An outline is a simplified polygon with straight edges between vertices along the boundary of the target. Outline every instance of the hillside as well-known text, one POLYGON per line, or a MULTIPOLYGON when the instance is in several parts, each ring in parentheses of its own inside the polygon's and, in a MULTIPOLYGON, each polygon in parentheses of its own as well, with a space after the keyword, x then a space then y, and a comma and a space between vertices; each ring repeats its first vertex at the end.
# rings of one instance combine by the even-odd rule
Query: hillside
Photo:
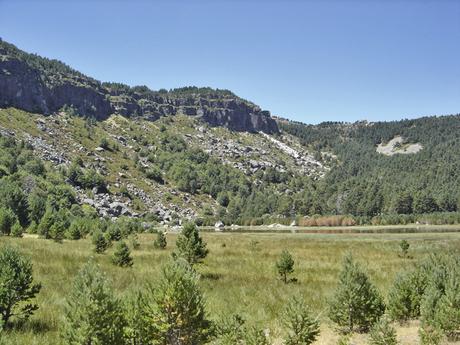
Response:
POLYGON ((130 87, 119 83, 102 83, 79 72, 60 62, 24 52, 14 46, 0 39, 0 107, 16 107, 27 111, 45 114, 50 114, 60 110, 65 105, 72 107, 76 114, 101 120, 107 119, 111 114, 118 114, 128 117, 139 117, 155 120, 163 116, 182 114, 199 117, 212 126, 224 126, 236 131, 263 131, 267 133, 278 133, 276 124, 267 111, 263 111, 257 106, 238 97, 228 90, 216 90, 209 88, 186 87, 178 89, 153 91, 145 86, 130 87))
MULTIPOLYGON (((177 224, 184 219, 194 219, 200 224, 212 225, 220 220, 227 224, 255 224, 275 222, 290 224, 293 219, 318 215, 352 215, 352 223, 396 223, 420 220, 416 215, 458 211, 460 192, 460 116, 456 115, 389 122, 327 123, 308 125, 271 117, 268 112, 226 90, 190 87, 181 89, 152 91, 145 87, 131 87, 120 84, 99 82, 76 71, 60 62, 25 53, 3 40, 0 46, 0 129, 2 136, 2 176, 0 189, 16 188, 23 196, 25 204, 33 204, 32 196, 38 198, 42 207, 35 219, 38 223, 47 208, 62 208, 49 194, 66 195, 66 206, 79 205, 89 212, 108 218, 131 216, 168 224, 177 224), (385 146, 391 154, 378 153, 385 146), (37 170, 31 169, 30 165, 41 167, 37 170)), ((22 210, 24 226, 31 222, 30 210, 22 210)))

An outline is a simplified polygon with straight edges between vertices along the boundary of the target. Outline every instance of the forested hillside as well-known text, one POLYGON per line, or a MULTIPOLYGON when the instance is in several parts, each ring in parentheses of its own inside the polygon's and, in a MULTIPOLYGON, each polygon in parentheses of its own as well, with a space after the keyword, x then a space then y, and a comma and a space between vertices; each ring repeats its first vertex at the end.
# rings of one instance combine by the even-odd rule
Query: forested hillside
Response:
MULTIPOLYGON (((458 222, 460 191, 460 116, 456 115, 389 122, 327 123, 308 125, 271 117, 268 112, 226 90, 193 87, 153 91, 143 86, 133 87, 117 83, 103 83, 86 76, 61 62, 26 53, 6 42, 0 40, 0 127, 3 149, 0 188, 5 196, 1 200, 4 213, 13 212, 22 227, 41 223, 45 214, 79 210, 77 215, 92 218, 115 219, 128 217, 177 226, 183 220, 193 220, 200 225, 213 225, 220 220, 225 224, 268 224, 272 223, 318 225, 388 224, 422 222, 458 222), (331 218, 331 222, 315 221, 320 216, 331 218)), ((70 224, 72 216, 64 222, 70 224)))
POLYGON ((338 156, 338 163, 324 179, 318 182, 319 201, 323 212, 367 216, 396 213, 400 214, 425 213, 440 211, 456 211, 459 205, 460 189, 460 116, 427 117, 413 120, 373 123, 361 122, 353 124, 323 123, 316 126, 280 121, 280 129, 301 139, 302 144, 314 150, 329 150, 338 156), (385 143, 400 135, 404 141, 403 145, 418 143, 423 148, 414 154, 396 154, 389 156, 376 152, 377 144, 385 143))

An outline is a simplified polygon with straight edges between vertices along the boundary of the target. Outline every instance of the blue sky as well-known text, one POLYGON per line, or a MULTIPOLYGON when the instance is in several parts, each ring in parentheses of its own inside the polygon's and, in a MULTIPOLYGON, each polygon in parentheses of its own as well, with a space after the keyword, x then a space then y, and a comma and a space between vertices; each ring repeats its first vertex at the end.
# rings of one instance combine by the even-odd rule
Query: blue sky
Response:
POLYGON ((91 1, 0 0, 0 36, 24 50, 60 60, 99 80, 123 82, 132 85, 146 85, 154 89, 196 85, 229 89, 277 115, 309 123, 326 121, 387 120, 456 113, 460 113, 460 1, 373 0, 349 1, 252 0, 124 1, 95 0, 91 1))

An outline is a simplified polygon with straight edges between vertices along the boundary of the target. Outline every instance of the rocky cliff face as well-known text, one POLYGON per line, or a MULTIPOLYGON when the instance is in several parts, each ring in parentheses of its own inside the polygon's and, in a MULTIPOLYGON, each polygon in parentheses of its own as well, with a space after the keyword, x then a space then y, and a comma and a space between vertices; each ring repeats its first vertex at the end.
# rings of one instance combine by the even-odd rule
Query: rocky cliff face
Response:
POLYGON ((126 85, 113 83, 102 83, 84 75, 60 62, 25 53, 7 42, 0 41, 0 107, 14 107, 31 112, 50 114, 56 112, 64 106, 72 106, 78 114, 102 120, 114 113, 129 117, 141 116, 154 121, 163 116, 181 114, 198 117, 212 126, 222 126, 237 131, 262 131, 266 133, 278 133, 277 124, 268 111, 263 111, 257 106, 238 97, 229 91, 190 87, 168 91, 153 91, 145 87, 130 87, 126 85))

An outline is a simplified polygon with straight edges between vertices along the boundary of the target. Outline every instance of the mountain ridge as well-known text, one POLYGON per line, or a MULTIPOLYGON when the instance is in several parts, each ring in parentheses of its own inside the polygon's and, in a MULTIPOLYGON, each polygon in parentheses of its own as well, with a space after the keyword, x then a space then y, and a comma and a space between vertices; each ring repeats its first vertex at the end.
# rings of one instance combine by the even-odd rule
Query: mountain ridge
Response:
POLYGON ((144 86, 132 87, 116 83, 101 83, 83 75, 64 64, 22 52, 4 41, 0 53, 0 140, 6 152, 0 160, 0 191, 10 188, 29 193, 34 178, 42 204, 57 208, 54 197, 56 184, 74 197, 67 204, 89 207, 94 215, 106 218, 128 216, 144 218, 172 225, 180 223, 182 219, 209 225, 222 220, 225 224, 268 224, 272 222, 290 224, 294 220, 303 221, 320 216, 339 216, 347 224, 389 224, 425 221, 422 215, 443 212, 441 218, 445 221, 460 209, 460 115, 454 115, 387 122, 358 121, 354 123, 326 122, 314 126, 270 116, 250 102, 240 99, 230 91, 193 87, 153 91, 144 86), (98 119, 92 116, 91 99, 77 107, 66 99, 65 89, 78 90, 74 96, 81 100, 101 89, 102 100, 108 104, 109 113, 98 119), (43 108, 34 113, 15 103, 29 101, 31 105, 50 106, 39 102, 50 89, 59 97, 59 109, 46 116, 43 108), (391 155, 382 154, 378 150, 393 140, 391 155), (34 162, 33 157, 39 158, 44 162, 34 162), (31 75, 23 75, 24 67, 31 75), (141 114, 136 111, 141 107, 145 112, 141 114), (197 114, 203 108, 209 111, 197 114), (38 84, 42 89, 35 93, 38 84))
POLYGON ((0 40, 0 107, 14 107, 31 112, 50 114, 58 111, 65 106, 72 107, 75 112, 81 115, 94 117, 99 120, 107 119, 111 114, 118 114, 128 117, 143 117, 153 121, 163 116, 182 114, 198 117, 212 126, 222 126, 237 131, 262 131, 270 134, 279 132, 276 122, 269 113, 256 105, 239 97, 227 90, 191 87, 154 91, 145 86, 132 87, 119 83, 100 82, 79 72, 58 60, 53 60, 24 52, 8 42, 0 40))

